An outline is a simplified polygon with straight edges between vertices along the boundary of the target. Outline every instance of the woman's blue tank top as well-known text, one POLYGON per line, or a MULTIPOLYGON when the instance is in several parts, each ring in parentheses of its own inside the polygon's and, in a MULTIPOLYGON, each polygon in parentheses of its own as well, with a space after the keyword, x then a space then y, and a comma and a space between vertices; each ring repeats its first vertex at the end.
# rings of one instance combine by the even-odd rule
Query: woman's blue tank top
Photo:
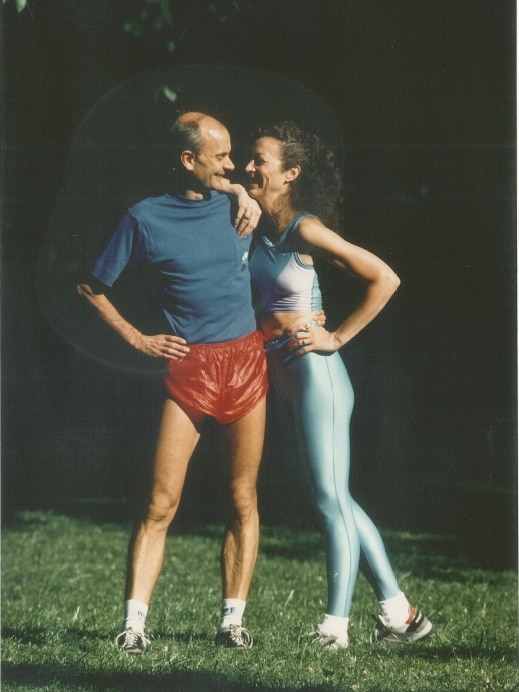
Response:
POLYGON ((296 248, 296 232, 301 219, 315 215, 304 212, 293 219, 276 242, 272 242, 265 236, 261 236, 249 262, 249 268, 252 280, 255 308, 259 313, 286 312, 312 312, 322 308, 322 301, 318 278, 313 265, 304 264, 296 248))

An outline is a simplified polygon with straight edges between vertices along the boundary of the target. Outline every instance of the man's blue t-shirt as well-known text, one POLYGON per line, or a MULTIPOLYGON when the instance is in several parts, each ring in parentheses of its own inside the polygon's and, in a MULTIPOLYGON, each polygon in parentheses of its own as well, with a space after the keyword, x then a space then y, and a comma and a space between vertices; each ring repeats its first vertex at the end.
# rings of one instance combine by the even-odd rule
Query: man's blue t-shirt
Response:
POLYGON ((251 238, 240 238, 232 224, 230 202, 226 195, 211 191, 210 199, 194 200, 179 196, 166 195, 143 200, 130 208, 119 224, 102 253, 96 256, 90 267, 91 273, 106 286, 111 287, 129 263, 144 262, 157 274, 161 308, 173 334, 185 338, 188 343, 217 343, 232 340, 250 333, 257 327, 252 306, 248 258, 251 238))

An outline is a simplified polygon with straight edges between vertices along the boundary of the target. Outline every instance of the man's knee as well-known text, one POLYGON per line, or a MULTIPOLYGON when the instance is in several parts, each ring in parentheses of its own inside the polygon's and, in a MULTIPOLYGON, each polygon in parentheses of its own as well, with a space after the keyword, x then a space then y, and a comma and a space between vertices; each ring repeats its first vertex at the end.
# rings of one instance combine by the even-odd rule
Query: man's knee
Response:
POLYGON ((231 488, 231 511, 242 520, 247 520, 254 519, 257 515, 258 510, 257 505, 257 494, 255 485, 245 484, 237 484, 231 488))
POLYGON ((174 518, 179 505, 179 498, 173 498, 162 492, 154 492, 147 507, 146 520, 152 522, 162 528, 167 529, 174 518))

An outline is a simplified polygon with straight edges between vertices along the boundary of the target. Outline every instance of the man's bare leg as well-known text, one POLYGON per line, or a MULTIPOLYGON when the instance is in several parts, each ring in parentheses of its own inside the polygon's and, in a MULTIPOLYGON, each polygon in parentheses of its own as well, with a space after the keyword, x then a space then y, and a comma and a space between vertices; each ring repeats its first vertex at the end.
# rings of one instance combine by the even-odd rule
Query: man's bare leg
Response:
POLYGON ((230 504, 221 555, 223 597, 246 601, 257 557, 259 541, 259 524, 256 483, 263 449, 266 404, 264 398, 251 412, 237 422, 226 426, 225 436, 229 458, 228 476, 229 480, 230 504))
POLYGON ((189 462, 200 437, 199 426, 203 418, 194 422, 172 399, 167 399, 164 405, 153 466, 151 498, 147 510, 146 515, 136 527, 132 536, 129 548, 126 587, 126 599, 134 599, 148 605, 163 563, 167 531, 177 511, 180 500, 189 462))

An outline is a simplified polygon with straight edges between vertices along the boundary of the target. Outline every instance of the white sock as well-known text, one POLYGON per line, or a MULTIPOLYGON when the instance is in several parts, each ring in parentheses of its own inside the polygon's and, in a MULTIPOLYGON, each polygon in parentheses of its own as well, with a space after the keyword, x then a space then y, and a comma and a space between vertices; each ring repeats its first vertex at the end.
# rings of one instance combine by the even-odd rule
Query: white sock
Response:
POLYGON ((222 600, 222 605, 220 625, 220 630, 232 624, 241 625, 246 603, 246 601, 239 599, 228 598, 222 600))
POLYGON ((340 641, 344 641, 348 639, 348 630, 349 618, 341 617, 328 614, 325 614, 323 621, 320 626, 321 628, 327 635, 331 635, 338 638, 340 641))
POLYGON ((130 628, 137 632, 143 632, 144 630, 145 622, 148 610, 148 605, 137 600, 125 600, 124 609, 123 631, 130 628))
POLYGON ((404 624, 409 617, 410 609, 410 605, 406 597, 403 592, 401 592, 393 597, 384 601, 379 601, 380 613, 391 625, 398 626, 404 624))

